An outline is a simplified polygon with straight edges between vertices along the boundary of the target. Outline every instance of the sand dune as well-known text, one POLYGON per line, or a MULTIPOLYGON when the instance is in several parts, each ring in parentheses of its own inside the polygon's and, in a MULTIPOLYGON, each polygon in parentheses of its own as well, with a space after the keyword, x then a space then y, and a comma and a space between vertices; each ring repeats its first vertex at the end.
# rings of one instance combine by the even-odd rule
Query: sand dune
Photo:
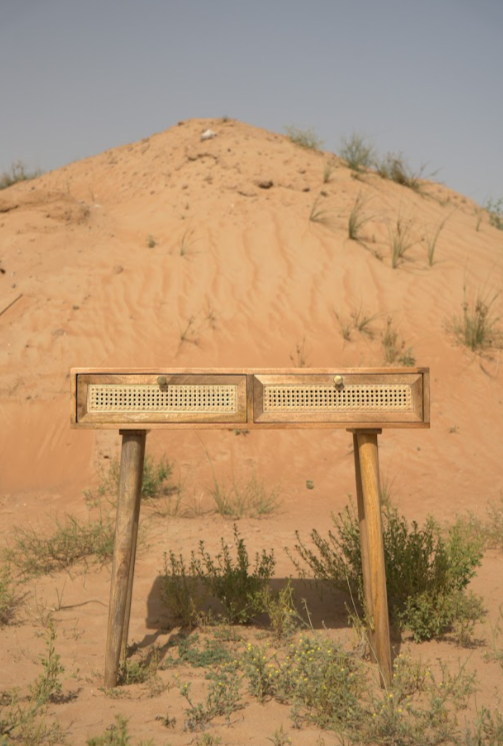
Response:
MULTIPOLYGON (((0 489, 5 535, 20 521, 35 524, 66 512, 85 514, 81 491, 97 484, 101 472, 119 452, 119 433, 70 430, 69 368, 75 366, 266 367, 383 365, 381 338, 389 316, 418 365, 431 367, 431 431, 386 431, 380 439, 381 470, 397 504, 408 517, 421 520, 431 512, 441 521, 467 509, 483 515, 487 503, 503 494, 502 428, 503 382, 497 350, 481 357, 457 345, 445 327, 478 292, 491 299, 502 287, 501 235, 484 217, 477 227, 477 205, 439 184, 424 181, 421 195, 370 173, 359 178, 332 154, 305 150, 281 136, 234 121, 194 120, 130 145, 117 148, 0 192, 0 355, 0 489), (414 243, 397 269, 391 266, 390 237, 399 218, 409 224, 414 243), (361 242, 348 240, 348 216, 359 194, 366 200, 361 242), (374 316, 370 336, 351 329, 349 341, 343 338, 340 323, 359 311, 374 316), (427 262, 426 240, 444 220, 432 267, 427 262), (202 143, 201 132, 211 127, 218 135, 202 143), (334 163, 329 182, 323 180, 324 166, 334 163)), ((255 471, 268 487, 279 486, 283 500, 281 514, 261 524, 259 539, 281 547, 299 526, 325 528, 330 511, 342 509, 355 487, 350 435, 342 431, 255 432, 237 437, 233 430, 215 432, 151 432, 146 447, 150 454, 168 453, 186 490, 187 500, 206 503, 213 470, 219 479, 247 479, 255 471), (306 490, 306 480, 314 481, 315 490, 306 490)), ((213 542, 231 526, 209 517, 190 523, 171 522, 150 556, 140 559, 132 625, 132 636, 146 634, 145 598, 161 564, 166 541, 178 548, 205 535, 213 542)), ((89 655, 99 669, 104 641, 106 608, 86 608, 84 622, 94 635, 89 655)), ((89 591, 106 604, 107 577, 89 579, 89 591)), ((80 580, 73 579, 67 603, 81 598, 80 580)), ((278 571, 291 572, 283 558, 278 571)), ((253 521, 245 529, 254 537, 253 521)))

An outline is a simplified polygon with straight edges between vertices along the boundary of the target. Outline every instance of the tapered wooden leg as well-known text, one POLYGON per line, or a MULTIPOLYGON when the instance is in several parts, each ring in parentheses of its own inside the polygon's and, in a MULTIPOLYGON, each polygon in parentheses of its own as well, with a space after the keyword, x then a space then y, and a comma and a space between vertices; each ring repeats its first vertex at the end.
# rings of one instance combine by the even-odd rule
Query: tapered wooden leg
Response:
POLYGON ((373 629, 373 603, 371 577, 369 559, 369 552, 366 520, 362 484, 358 442, 356 433, 353 433, 353 440, 356 484, 357 504, 360 538, 360 544, 362 563, 364 593, 365 613, 367 620, 372 623, 368 625, 368 635, 370 647, 370 655, 373 662, 376 662, 374 636, 373 629))
POLYGON ((146 438, 146 431, 122 431, 122 447, 114 549, 111 584, 105 666, 105 688, 116 687, 121 654, 125 652, 129 624, 136 545, 140 506, 142 478, 146 438))
POLYGON ((370 577, 370 592, 372 600, 372 610, 374 626, 374 637, 375 651, 382 681, 385 686, 390 685, 392 677, 392 667, 388 609, 380 500, 379 487, 379 474, 377 434, 369 432, 356 432, 363 499, 364 516, 368 547, 368 570, 370 577))

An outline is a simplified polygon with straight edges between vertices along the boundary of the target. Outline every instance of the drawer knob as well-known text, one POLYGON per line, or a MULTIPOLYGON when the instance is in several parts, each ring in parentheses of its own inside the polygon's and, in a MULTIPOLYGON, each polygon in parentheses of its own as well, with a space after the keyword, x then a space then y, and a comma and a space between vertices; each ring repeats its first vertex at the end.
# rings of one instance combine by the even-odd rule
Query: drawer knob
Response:
POLYGON ((159 386, 163 386, 167 385, 167 377, 162 375, 157 377, 157 382, 159 386))
POLYGON ((341 375, 336 375, 333 380, 336 387, 341 387, 344 385, 343 378, 341 375))

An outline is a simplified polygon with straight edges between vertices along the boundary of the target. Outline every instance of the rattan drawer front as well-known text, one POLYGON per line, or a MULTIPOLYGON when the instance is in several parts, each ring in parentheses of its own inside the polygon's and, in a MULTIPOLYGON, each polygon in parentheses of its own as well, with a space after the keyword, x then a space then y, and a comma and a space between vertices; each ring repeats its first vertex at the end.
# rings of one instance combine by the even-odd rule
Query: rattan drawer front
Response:
POLYGON ((254 421, 258 423, 289 422, 331 422, 348 424, 397 422, 406 423, 421 422, 423 418, 422 391, 422 375, 417 373, 396 375, 348 374, 342 376, 342 383, 336 386, 337 374, 335 370, 333 375, 256 375, 254 386, 254 421))
POLYGON ((159 384, 156 375, 105 375, 94 374, 79 376, 77 386, 77 421, 88 423, 133 423, 141 424, 169 422, 177 423, 218 422, 241 423, 246 421, 246 376, 218 375, 163 375, 163 383, 159 384))

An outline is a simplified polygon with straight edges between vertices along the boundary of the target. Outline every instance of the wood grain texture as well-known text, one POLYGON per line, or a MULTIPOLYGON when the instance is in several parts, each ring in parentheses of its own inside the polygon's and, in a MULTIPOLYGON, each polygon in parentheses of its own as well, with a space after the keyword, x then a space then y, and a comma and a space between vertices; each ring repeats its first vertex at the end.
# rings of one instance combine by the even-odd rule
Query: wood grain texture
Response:
POLYGON ((392 678, 392 667, 389 622, 381 512, 379 488, 379 473, 377 435, 373 433, 357 432, 356 436, 360 469, 364 511, 368 549, 368 568, 370 575, 370 590, 372 601, 375 653, 379 667, 381 679, 384 686, 389 686, 392 678))
MULTIPOLYGON (((364 589, 365 614, 368 621, 373 615, 374 604, 373 602, 368 540, 363 493, 357 434, 353 431, 353 440, 356 486, 357 504, 360 538, 360 543, 364 589)), ((376 662, 375 649, 375 645, 373 625, 367 624, 367 632, 369 640, 371 660, 376 662)))
POLYGON ((195 368, 191 369, 129 369, 123 370, 76 368, 71 370, 72 390, 72 407, 71 426, 85 429, 135 429, 139 427, 175 429, 226 429, 233 424, 245 424, 250 429, 309 429, 316 428, 327 429, 348 428, 352 425, 362 429, 381 427, 406 428, 429 428, 429 383, 428 368, 343 368, 273 369, 195 368), (166 377, 167 385, 204 385, 235 384, 238 388, 238 404, 236 412, 200 412, 122 411, 87 411, 87 389, 90 384, 129 385, 157 385, 158 376, 166 377), (412 409, 356 408, 352 410, 288 411, 264 411, 264 385, 309 386, 333 386, 335 376, 341 376, 346 385, 406 386, 411 392, 412 409))
POLYGON ((129 615, 132 593, 137 530, 139 517, 143 468, 146 437, 146 430, 122 433, 122 445, 119 490, 117 506, 115 538, 112 571, 106 651, 104 685, 108 688, 116 686, 121 656, 121 651, 125 652, 129 622, 129 615))

